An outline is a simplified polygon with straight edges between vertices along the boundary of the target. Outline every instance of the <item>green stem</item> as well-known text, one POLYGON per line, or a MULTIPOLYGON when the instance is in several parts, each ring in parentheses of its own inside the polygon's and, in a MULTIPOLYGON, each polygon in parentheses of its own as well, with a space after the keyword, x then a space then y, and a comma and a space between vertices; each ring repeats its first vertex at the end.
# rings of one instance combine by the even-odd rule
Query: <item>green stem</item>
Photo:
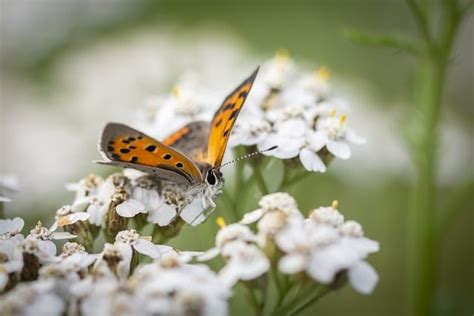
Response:
POLYGON ((414 288, 415 310, 417 315, 429 315, 435 288, 436 266, 436 255, 434 242, 435 214, 434 210, 436 150, 438 141, 438 132, 437 128, 440 114, 441 92, 443 86, 444 70, 437 61, 429 57, 421 61, 420 77, 418 82, 420 91, 419 104, 423 117, 420 123, 423 127, 419 140, 417 161, 418 173, 418 182, 415 189, 415 197, 413 211, 414 240, 415 256, 415 280, 416 284, 414 288))
POLYGON ((451 194, 437 211, 437 234, 441 236, 442 232, 446 230, 453 220, 461 211, 469 208, 470 201, 474 195, 474 179, 471 179, 466 183, 455 189, 453 193, 451 194))
POLYGON ((275 306, 274 311, 273 309, 272 315, 276 316, 283 315, 289 315, 289 313, 297 308, 306 301, 308 297, 312 297, 314 290, 318 290, 322 285, 318 284, 317 286, 312 285, 304 291, 299 295, 298 295, 300 288, 297 288, 297 292, 295 294, 292 299, 282 306, 275 306))
POLYGON ((254 166, 253 170, 254 172, 255 180, 256 180, 262 194, 262 195, 266 195, 270 193, 270 192, 264 178, 262 173, 261 166, 254 166))
MULTIPOLYGON (((414 260, 414 277, 415 285, 413 289, 414 309, 415 315, 428 315, 432 313, 432 305, 436 287, 436 276, 437 266, 436 249, 438 239, 436 235, 435 191, 438 137, 438 127, 440 119, 442 96, 450 52, 459 23, 460 15, 455 12, 457 4, 449 4, 446 9, 446 20, 442 27, 441 38, 437 46, 431 45, 426 38, 429 49, 426 53, 419 56, 418 78, 416 91, 418 92, 417 100, 421 114, 421 127, 416 144, 417 153, 416 160, 418 179, 415 190, 415 196, 412 214, 412 219, 414 242, 413 256, 414 260)), ((415 8, 411 7, 416 20, 420 19, 415 8)), ((424 34, 423 26, 419 25, 424 34)))
POLYGON ((251 305, 253 308, 256 315, 259 316, 261 312, 261 305, 258 300, 257 296, 253 288, 249 286, 244 286, 247 288, 248 292, 249 302, 250 300, 251 305))
POLYGON ((288 315, 296 315, 302 312, 307 308, 311 306, 315 303, 320 299, 331 291, 330 287, 326 286, 321 286, 318 290, 314 295, 309 298, 300 305, 291 311, 290 311, 288 315))

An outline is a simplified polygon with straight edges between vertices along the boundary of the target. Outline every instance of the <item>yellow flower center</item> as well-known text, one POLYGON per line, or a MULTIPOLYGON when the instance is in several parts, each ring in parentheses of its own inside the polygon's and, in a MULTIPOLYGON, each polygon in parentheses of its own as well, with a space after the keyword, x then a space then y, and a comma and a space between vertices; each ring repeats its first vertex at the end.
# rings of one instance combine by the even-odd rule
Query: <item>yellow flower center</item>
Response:
POLYGON ((180 90, 178 86, 175 86, 173 87, 171 92, 173 96, 178 97, 179 97, 180 93, 180 90))
POLYGON ((330 75, 330 70, 328 67, 324 66, 320 68, 315 72, 315 77, 324 81, 326 81, 329 79, 330 75))

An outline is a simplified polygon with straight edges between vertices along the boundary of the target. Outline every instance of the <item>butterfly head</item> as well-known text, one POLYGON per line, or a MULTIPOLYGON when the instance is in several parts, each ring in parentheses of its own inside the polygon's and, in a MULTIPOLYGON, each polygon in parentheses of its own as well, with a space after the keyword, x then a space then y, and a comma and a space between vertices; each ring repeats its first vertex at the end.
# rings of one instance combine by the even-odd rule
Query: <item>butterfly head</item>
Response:
POLYGON ((218 187, 223 185, 224 181, 223 175, 221 171, 216 167, 210 167, 204 172, 205 179, 204 179, 206 183, 207 184, 212 187, 218 187))

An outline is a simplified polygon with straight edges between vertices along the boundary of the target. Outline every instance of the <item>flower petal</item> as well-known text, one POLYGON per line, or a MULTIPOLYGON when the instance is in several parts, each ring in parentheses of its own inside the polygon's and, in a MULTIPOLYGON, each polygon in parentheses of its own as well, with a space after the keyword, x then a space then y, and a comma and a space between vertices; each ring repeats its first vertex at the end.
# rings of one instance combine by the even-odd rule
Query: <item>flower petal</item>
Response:
POLYGON ((140 213, 145 212, 145 206, 141 202, 134 199, 130 199, 123 202, 116 207, 116 211, 120 216, 125 217, 133 217, 137 214, 140 213))
POLYGON ((311 171, 320 172, 324 172, 326 171, 326 167, 323 162, 317 154, 310 150, 306 148, 303 148, 300 153, 299 157, 301 162, 306 170, 311 171))
POLYGON ((244 215, 242 219, 239 223, 241 224, 248 225, 257 221, 262 217, 264 212, 263 211, 262 209, 257 209, 257 210, 249 212, 245 214, 244 215))
POLYGON ((154 244, 150 241, 143 239, 137 239, 133 244, 133 248, 140 253, 145 255, 153 259, 156 259, 160 257, 162 253, 173 249, 172 247, 163 245, 156 245, 154 244))
POLYGON ((349 159, 351 156, 351 151, 350 147, 347 142, 341 140, 337 141, 329 140, 326 146, 329 152, 330 152, 335 156, 341 159, 349 159))
POLYGON ((166 226, 170 224, 177 216, 176 208, 164 202, 163 202, 161 206, 156 210, 154 211, 149 211, 147 219, 151 222, 157 224, 160 226, 166 226))
POLYGON ((378 275, 374 268, 366 262, 362 261, 357 264, 349 269, 348 276, 351 283, 355 290, 362 294, 371 294, 376 285, 378 281, 378 275))
POLYGON ((289 254, 282 257, 278 263, 278 267, 281 272, 288 274, 294 274, 300 272, 304 270, 307 263, 307 258, 301 254, 295 253, 293 254, 289 254))
POLYGON ((213 247, 208 250, 201 255, 197 257, 197 260, 203 262, 201 261, 206 261, 210 260, 214 258, 220 254, 220 250, 216 247, 213 247))
POLYGON ((78 236, 68 233, 70 232, 53 232, 52 234, 52 238, 55 240, 59 240, 68 239, 76 238, 78 236))
POLYGON ((317 152, 323 148, 326 144, 328 140, 327 134, 322 131, 318 131, 314 132, 311 131, 307 133, 307 140, 309 144, 310 149, 311 149, 315 152, 317 152))

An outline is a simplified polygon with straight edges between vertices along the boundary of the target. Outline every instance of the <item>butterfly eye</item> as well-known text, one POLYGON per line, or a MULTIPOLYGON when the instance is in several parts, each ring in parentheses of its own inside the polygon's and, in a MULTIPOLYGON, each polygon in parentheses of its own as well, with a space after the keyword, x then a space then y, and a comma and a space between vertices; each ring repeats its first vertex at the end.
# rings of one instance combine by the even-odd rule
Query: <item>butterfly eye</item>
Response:
POLYGON ((206 178, 206 182, 211 185, 215 185, 217 181, 216 177, 213 170, 212 169, 208 171, 206 178))

